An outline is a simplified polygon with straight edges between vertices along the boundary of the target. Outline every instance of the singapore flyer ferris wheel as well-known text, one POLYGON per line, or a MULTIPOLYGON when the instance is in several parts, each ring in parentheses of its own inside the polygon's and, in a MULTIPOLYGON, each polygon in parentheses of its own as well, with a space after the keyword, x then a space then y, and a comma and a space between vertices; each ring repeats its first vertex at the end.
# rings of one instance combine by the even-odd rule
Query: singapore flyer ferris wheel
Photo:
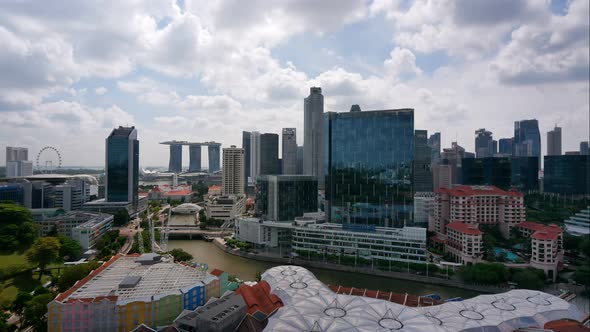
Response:
POLYGON ((36 168, 43 173, 51 173, 60 168, 62 163, 62 159, 60 151, 56 148, 52 146, 46 146, 41 149, 37 155, 36 160, 36 168))

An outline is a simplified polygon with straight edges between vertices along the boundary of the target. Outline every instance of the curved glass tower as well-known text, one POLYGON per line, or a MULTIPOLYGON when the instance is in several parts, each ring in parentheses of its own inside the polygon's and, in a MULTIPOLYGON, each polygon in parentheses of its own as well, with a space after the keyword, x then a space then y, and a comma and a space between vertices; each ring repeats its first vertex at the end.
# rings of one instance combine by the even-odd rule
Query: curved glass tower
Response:
POLYGON ((137 130, 133 127, 120 127, 114 129, 106 140, 106 163, 105 167, 106 173, 105 197, 107 202, 132 202, 137 203, 138 197, 139 152, 139 142, 137 139, 137 130))

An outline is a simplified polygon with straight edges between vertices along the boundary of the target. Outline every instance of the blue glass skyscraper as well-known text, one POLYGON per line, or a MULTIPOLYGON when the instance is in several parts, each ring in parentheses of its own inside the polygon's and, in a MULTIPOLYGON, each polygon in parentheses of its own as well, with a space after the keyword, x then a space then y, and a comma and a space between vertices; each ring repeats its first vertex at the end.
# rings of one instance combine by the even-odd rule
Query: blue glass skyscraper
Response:
POLYGON ((139 142, 137 139, 137 130, 133 127, 124 127, 120 126, 113 130, 106 140, 106 176, 105 197, 107 202, 132 202, 136 205, 138 198, 139 153, 139 142))
POLYGON ((362 111, 340 113, 326 113, 325 126, 326 215, 329 221, 337 223, 345 223, 391 227, 401 227, 412 222, 413 194, 412 165, 414 157, 414 116, 413 109, 399 109, 397 110, 362 111))
POLYGON ((538 122, 535 118, 531 120, 515 121, 513 147, 515 156, 532 156, 541 157, 541 140, 538 122))

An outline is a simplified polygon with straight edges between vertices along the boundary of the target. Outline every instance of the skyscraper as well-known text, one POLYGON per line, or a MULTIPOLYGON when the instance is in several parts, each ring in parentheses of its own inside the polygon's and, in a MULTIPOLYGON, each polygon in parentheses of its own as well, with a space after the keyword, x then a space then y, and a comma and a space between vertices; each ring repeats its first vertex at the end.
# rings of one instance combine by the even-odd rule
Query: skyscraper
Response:
POLYGON ((258 178, 256 184, 256 214, 266 219, 277 221, 291 221, 307 212, 316 212, 318 204, 317 195, 317 180, 314 176, 296 175, 265 175, 258 178))
POLYGON ((220 150, 221 144, 217 145, 209 145, 208 147, 209 169, 208 168, 209 173, 213 173, 219 171, 220 169, 220 150))
POLYGON ((477 158, 482 158, 491 157, 495 154, 497 147, 497 141, 495 146, 494 141, 492 137, 492 132, 484 130, 486 129, 482 128, 475 131, 476 136, 475 141, 475 152, 477 158))
POLYGON ((201 159, 201 153, 202 149, 200 144, 189 144, 189 155, 190 159, 189 168, 189 172, 199 172, 202 170, 201 159))
POLYGON ((414 122, 413 109, 399 109, 397 110, 362 111, 340 113, 326 113, 326 148, 325 161, 327 173, 326 180, 326 217, 331 223, 348 223, 389 227, 403 227, 406 223, 411 223, 413 191, 412 167, 414 150, 414 122))
POLYGON ((114 129, 106 139, 106 157, 105 168, 106 172, 105 191, 105 197, 107 202, 132 202, 136 204, 138 200, 139 151, 139 142, 137 138, 137 130, 133 127, 124 127, 120 126, 114 129))
POLYGON ((590 155, 590 151, 589 142, 587 141, 583 141, 581 142, 580 143, 580 155, 590 155))
POLYGON ((590 195, 590 156, 584 155, 566 155, 556 156, 544 156, 544 171, 543 186, 544 192, 551 193, 557 193, 567 195, 590 195))
POLYGON ((441 144, 441 132, 437 132, 433 134, 428 138, 428 144, 431 148, 431 161, 432 165, 435 165, 440 164, 441 144))
POLYGON ((452 142, 451 148, 445 148, 441 154, 441 163, 444 165, 449 165, 451 172, 451 185, 460 184, 462 183, 462 179, 461 164, 463 158, 472 158, 472 156, 468 155, 468 152, 456 142, 452 142))
POLYGON ((229 148, 224 148, 223 153, 222 187, 222 195, 236 195, 245 193, 244 162, 244 148, 237 148, 234 144, 229 148))
POLYGON ((245 187, 247 187, 248 181, 248 179, 251 175, 250 171, 251 139, 251 133, 243 130, 242 135, 242 147, 244 150, 244 161, 245 187))
POLYGON ((296 132, 296 128, 282 128, 282 174, 291 175, 297 174, 297 153, 296 132))
POLYGON ((509 155, 509 156, 513 154, 513 138, 501 138, 499 141, 499 154, 505 155, 509 155))
POLYGON ((169 146, 170 150, 169 171, 170 172, 176 173, 180 173, 182 170, 182 150, 183 146, 180 144, 172 144, 169 146))
POLYGON ((304 151, 303 146, 297 146, 297 170, 296 174, 300 175, 303 174, 303 159, 304 151))
POLYGON ((556 127, 552 130, 547 132, 547 155, 550 156, 557 155, 561 155, 562 153, 562 142, 561 127, 556 127))
POLYGON ((278 156, 278 144, 279 138, 278 134, 269 133, 265 133, 260 136, 260 175, 278 175, 280 172, 280 166, 278 156))
POLYGON ((433 189, 433 179, 431 167, 431 149, 428 145, 427 132, 426 130, 415 130, 414 141, 414 157, 413 170, 414 192, 431 192, 433 189))
POLYGON ((10 147, 6 146, 6 177, 9 178, 27 176, 33 175, 33 166, 31 161, 28 161, 28 149, 21 147, 10 147))
POLYGON ((514 147, 514 156, 534 156, 541 157, 541 142, 538 122, 535 118, 531 120, 515 121, 514 134, 514 139, 513 143, 514 147))
POLYGON ((318 177, 318 187, 323 190, 324 186, 324 133, 324 99, 320 87, 311 87, 309 96, 304 100, 304 174, 318 177))
POLYGON ((250 135, 250 175, 252 182, 256 183, 256 178, 260 173, 260 138, 261 136, 259 132, 253 131, 250 135))

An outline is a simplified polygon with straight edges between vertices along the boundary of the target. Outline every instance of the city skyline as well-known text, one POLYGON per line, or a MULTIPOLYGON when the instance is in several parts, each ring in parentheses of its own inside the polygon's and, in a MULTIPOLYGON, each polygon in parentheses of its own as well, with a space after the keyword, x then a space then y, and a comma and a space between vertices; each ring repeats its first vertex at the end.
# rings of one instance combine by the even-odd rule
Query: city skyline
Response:
MULTIPOLYGON (((325 2, 320 8, 302 2, 254 3, 237 10, 228 10, 229 3, 197 4, 190 1, 163 3, 157 5, 105 3, 100 11, 91 4, 57 4, 48 9, 17 3, 0 4, 0 34, 8 44, 0 53, 0 68, 5 68, 0 95, 0 140, 3 146, 26 146, 33 156, 45 145, 55 145, 63 154, 63 165, 100 166, 104 150, 101 141, 112 127, 133 125, 140 130, 141 166, 166 166, 168 148, 156 142, 171 139, 198 141, 209 139, 223 143, 223 147, 241 146, 241 131, 255 131, 280 134, 281 128, 295 128, 303 135, 303 99, 311 86, 320 86, 325 97, 325 111, 346 112, 353 103, 364 109, 415 108, 416 128, 441 133, 441 147, 447 148, 452 140, 474 152, 473 131, 484 127, 498 139, 512 136, 513 121, 538 119, 543 154, 547 145, 545 133, 556 125, 564 129, 562 151, 577 151, 580 141, 588 140, 588 19, 588 1, 574 1, 486 2, 478 3, 418 1, 401 6, 381 1, 325 2), (89 35, 82 26, 110 26, 89 35), (18 25, 22 17, 32 24, 18 25)), ((298 145, 303 145, 303 136, 298 135, 298 145)), ((0 164, 5 164, 4 155, 0 155, 0 164)))

